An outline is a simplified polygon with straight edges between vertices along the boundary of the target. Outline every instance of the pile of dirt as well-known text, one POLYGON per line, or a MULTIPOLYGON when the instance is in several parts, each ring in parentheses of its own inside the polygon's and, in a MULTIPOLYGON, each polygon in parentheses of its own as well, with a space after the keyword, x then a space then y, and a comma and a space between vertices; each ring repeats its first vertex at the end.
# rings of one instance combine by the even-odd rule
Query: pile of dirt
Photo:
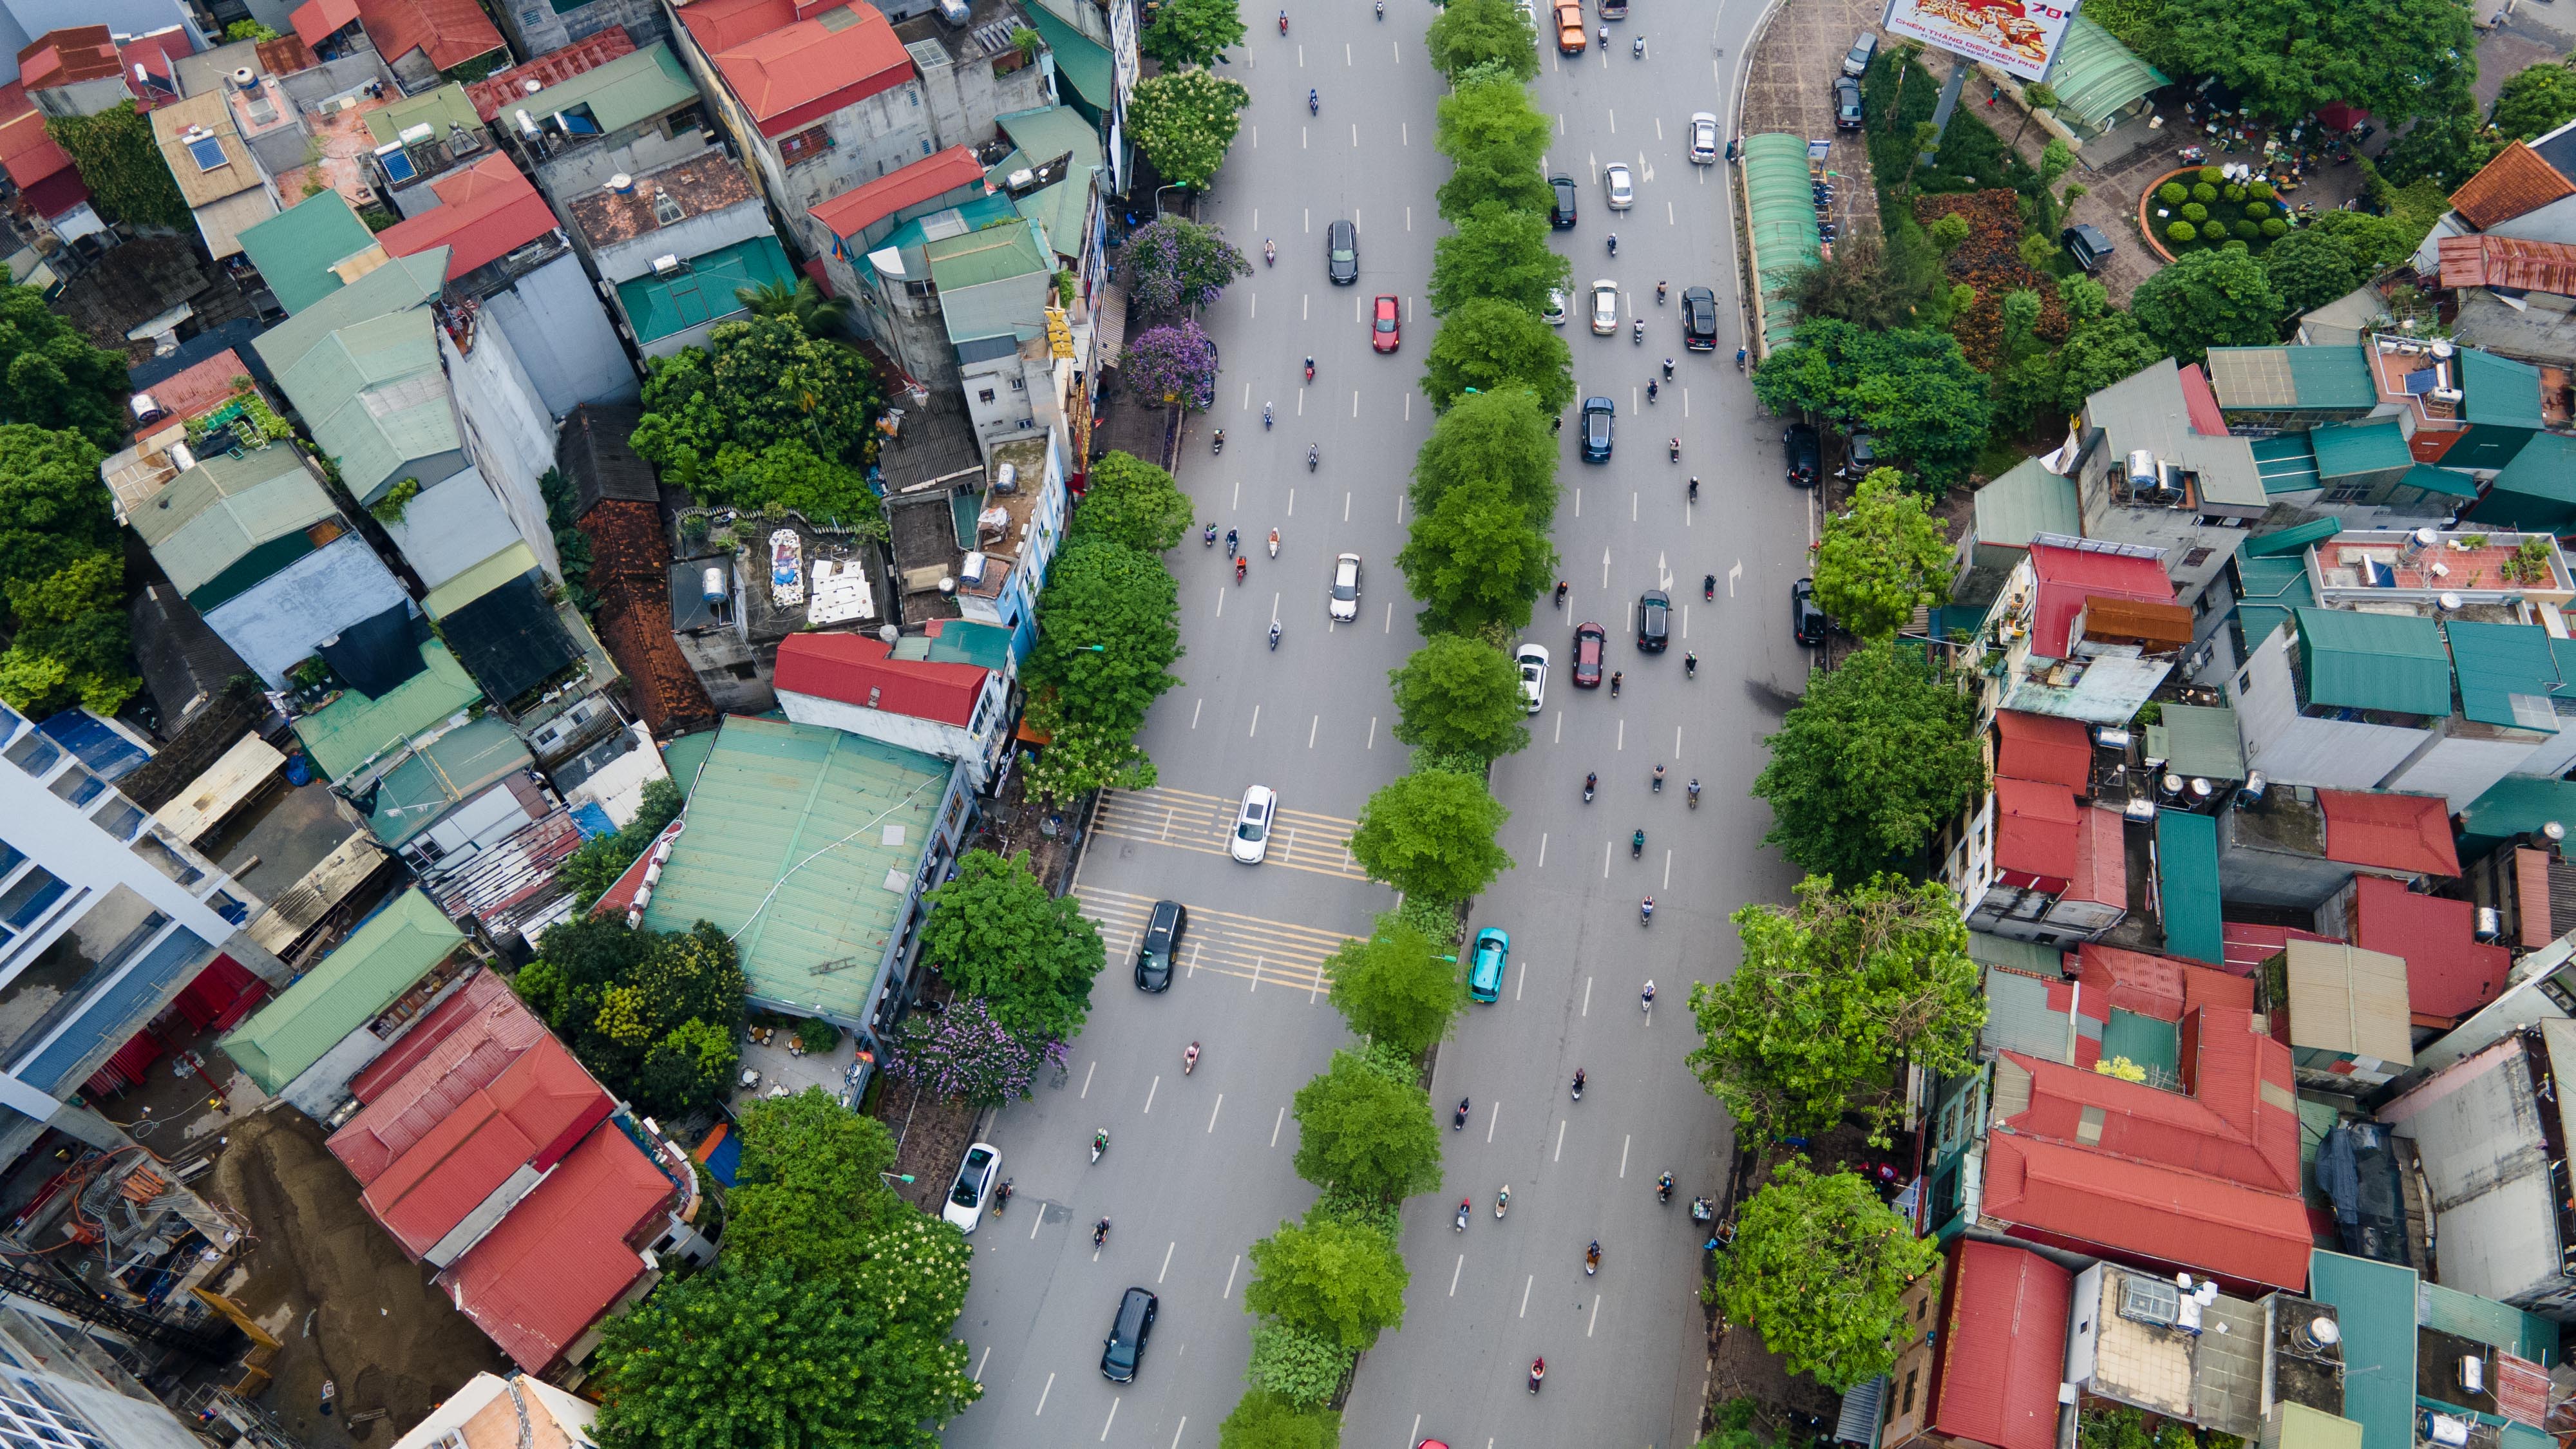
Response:
POLYGON ((431 1283, 432 1269, 410 1261, 361 1204, 356 1181, 327 1150, 320 1127, 299 1113, 279 1107, 235 1123, 208 1192, 246 1217, 255 1235, 250 1251, 220 1286, 283 1344, 273 1363, 268 1402, 288 1431, 310 1445, 335 1441, 343 1431, 358 1441, 392 1442, 479 1371, 505 1372, 507 1363, 492 1342, 431 1283), (328 1378, 338 1385, 334 1416, 319 1414, 321 1384, 328 1378))

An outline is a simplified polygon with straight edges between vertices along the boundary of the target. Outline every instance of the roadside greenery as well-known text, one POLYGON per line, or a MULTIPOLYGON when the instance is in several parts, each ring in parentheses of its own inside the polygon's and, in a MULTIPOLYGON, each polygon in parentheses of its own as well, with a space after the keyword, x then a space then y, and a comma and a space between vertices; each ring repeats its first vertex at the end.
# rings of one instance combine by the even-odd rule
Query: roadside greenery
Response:
MULTIPOLYGON (((1131 232, 1119 255, 1127 273, 1130 302, 1152 316, 1177 316, 1212 304, 1232 282, 1252 275, 1246 256, 1225 240, 1222 230, 1175 215, 1158 218, 1131 232)), ((1217 3, 1231 13, 1235 0, 1184 0, 1188 3, 1217 3)), ((1160 30, 1173 13, 1167 10, 1152 30, 1160 30)))
POLYGON ((1865 430, 1875 435, 1881 453, 1909 466, 1922 487, 1936 498, 1964 479, 1985 445, 1992 417, 1989 381, 1970 364, 1955 337, 1943 332, 1909 329, 1873 332, 1834 318, 1802 321, 1793 340, 1764 359, 1752 374, 1756 395, 1773 414, 1820 416, 1846 432, 1865 430))
POLYGON ((613 1093, 655 1116, 674 1119, 718 1107, 729 1093, 739 1054, 746 986, 735 945, 711 923, 701 921, 682 934, 628 928, 621 915, 580 916, 549 928, 536 943, 537 956, 512 979, 517 994, 613 1093))
POLYGON ((1177 545, 1187 533, 1194 515, 1192 505, 1165 469, 1121 451, 1111 451, 1093 464, 1077 517, 1083 535, 1147 553, 1160 553, 1177 545))
POLYGON ((1488 793, 1481 778, 1444 769, 1418 769, 1380 789, 1366 804, 1348 845, 1352 856, 1369 874, 1410 895, 1418 894, 1461 902, 1479 892, 1513 862, 1494 840, 1508 811, 1488 793))
POLYGON ((1393 733, 1400 742, 1439 756, 1470 754, 1488 760, 1519 751, 1528 744, 1527 715, 1515 665, 1500 651, 1481 639, 1458 635, 1436 635, 1390 676, 1398 719, 1393 733))
POLYGON ((1496 296, 1477 296, 1448 311, 1427 353, 1423 389, 1435 410, 1447 410, 1462 395, 1516 386, 1531 390, 1541 410, 1551 415, 1563 412, 1575 399, 1570 351, 1561 333, 1523 306, 1496 296))
POLYGON ((1153 701, 1180 681, 1168 669, 1180 655, 1176 584, 1158 554, 1089 533, 1079 510, 1065 545, 1052 564, 1037 612, 1045 624, 1023 670, 1029 693, 1025 720, 1047 743, 1029 766, 1028 783, 1043 793, 1067 798, 1110 786, 1135 789, 1153 784, 1154 766, 1134 740, 1153 701))
POLYGON ((921 953, 958 993, 986 1001, 997 1021, 1017 1037, 1065 1041, 1077 1034, 1086 1018, 1092 985, 1106 959, 1097 926, 1081 914, 1076 899, 1051 895, 1029 866, 1026 855, 1009 858, 979 848, 959 858, 955 875, 928 895, 929 915, 921 930, 921 953))
POLYGON ((1769 802, 1776 820, 1764 839, 1807 873, 1853 883, 1910 861, 1985 783, 1983 757, 1974 734, 1975 704, 1918 651, 1883 639, 1858 650, 1833 671, 1814 675, 1804 698, 1788 712, 1780 732, 1766 739, 1770 758, 1754 783, 1753 793, 1769 802))
POLYGON ((1393 1079, 1372 1068, 1361 1056, 1345 1051, 1336 1053, 1330 1069, 1296 1092, 1291 1110, 1301 1129, 1295 1163, 1299 1176, 1374 1200, 1393 1201, 1438 1186, 1440 1174, 1440 1139, 1423 1090, 1412 1082, 1393 1079))
POLYGON ((1509 0, 1456 0, 1441 10, 1428 29, 1426 40, 1434 68, 1453 76, 1474 67, 1492 66, 1522 82, 1534 79, 1540 65, 1532 31, 1509 0))
POLYGON ((1861 480, 1846 511, 1825 517, 1812 574, 1818 603, 1842 627, 1865 641, 1892 636, 1911 620, 1916 607, 1940 604, 1949 596, 1954 553, 1946 538, 1947 523, 1929 514, 1922 496, 1904 489, 1902 477, 1894 470, 1880 467, 1861 480))
POLYGON ((1127 113, 1133 136, 1166 182, 1204 191, 1222 165, 1239 128, 1239 115, 1249 104, 1249 91, 1238 82, 1195 68, 1169 71, 1136 81, 1127 113))
POLYGON ((1302 1409, 1288 1399, 1259 1390, 1246 1394, 1231 1414, 1219 1426, 1219 1449, 1339 1449, 1339 1417, 1328 1410, 1302 1409))
POLYGON ((1838 1393, 1887 1370, 1915 1334, 1900 1316, 1900 1298, 1907 1285, 1937 1264, 1939 1249, 1934 1240, 1916 1237, 1908 1220, 1886 1207, 1868 1181, 1850 1172, 1816 1175, 1799 1158, 1775 1164, 1766 1183, 1743 1207, 1731 1249, 1718 1258, 1718 1296, 1730 1318, 1754 1325, 1791 1374, 1807 1373, 1838 1393))
POLYGON ((1371 1041, 1386 1044, 1410 1056, 1419 1056, 1444 1034, 1460 1003, 1458 965, 1445 953, 1450 941, 1435 939, 1392 912, 1378 917, 1372 936, 1347 940, 1325 964, 1332 981, 1328 998, 1357 1034, 1371 1041))
POLYGON ((1139 38, 1139 49, 1168 67, 1205 66, 1217 63, 1223 51, 1241 42, 1246 34, 1237 0, 1166 0, 1154 11, 1154 19, 1139 38))
MULTIPOLYGON (((1479 200, 1461 216, 1452 219, 1453 232, 1434 241, 1432 270, 1427 295, 1434 313, 1445 318, 1475 299, 1486 298, 1506 303, 1526 314, 1533 325, 1546 326, 1538 320, 1550 288, 1570 288, 1570 262, 1549 247, 1545 212, 1527 210, 1501 200, 1479 200)), ((1561 365, 1570 370, 1570 357, 1561 365)))

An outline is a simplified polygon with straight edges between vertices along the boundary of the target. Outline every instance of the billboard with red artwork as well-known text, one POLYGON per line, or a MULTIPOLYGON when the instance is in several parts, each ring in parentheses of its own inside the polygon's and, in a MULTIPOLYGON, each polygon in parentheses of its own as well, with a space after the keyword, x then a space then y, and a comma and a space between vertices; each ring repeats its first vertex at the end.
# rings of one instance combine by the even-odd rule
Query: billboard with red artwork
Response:
POLYGON ((1892 33, 1996 67, 2023 81, 2043 79, 2078 6, 2071 0, 2062 6, 2043 0, 1890 0, 1884 26, 1892 33))

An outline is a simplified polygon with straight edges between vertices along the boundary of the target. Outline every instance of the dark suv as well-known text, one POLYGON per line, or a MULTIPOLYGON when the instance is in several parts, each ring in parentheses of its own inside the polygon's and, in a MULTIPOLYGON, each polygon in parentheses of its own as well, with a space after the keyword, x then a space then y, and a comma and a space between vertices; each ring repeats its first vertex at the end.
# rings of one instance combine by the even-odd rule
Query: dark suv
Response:
POLYGON ((1336 220, 1327 227, 1328 279, 1335 285, 1355 284, 1359 275, 1355 224, 1347 220, 1336 220))
POLYGON ((1682 295, 1682 313, 1684 324, 1686 349, 1696 351, 1714 351, 1717 345, 1719 329, 1717 300, 1712 290, 1705 287, 1690 287, 1682 295))
POLYGON ((1797 486, 1812 486, 1817 482, 1820 465, 1820 446, 1818 432, 1813 425, 1795 422, 1784 431, 1784 462, 1788 481, 1797 486))
POLYGON ((1571 177, 1559 175, 1548 178, 1552 199, 1550 214, 1551 227, 1558 230, 1571 229, 1577 225, 1577 186, 1571 177))
POLYGON ((1135 1380, 1144 1348, 1158 1313, 1158 1297, 1142 1287, 1130 1287, 1125 1293, 1113 1322, 1112 1332, 1105 1345, 1100 1367, 1104 1377, 1115 1383, 1131 1383, 1135 1380))
POLYGON ((1597 396, 1583 400, 1580 418, 1581 458, 1588 462, 1607 462, 1612 454, 1616 405, 1610 398, 1597 396))
POLYGON ((1162 900, 1154 905, 1139 945, 1134 965, 1135 985, 1142 991, 1157 993, 1167 990, 1172 980, 1173 966, 1188 923, 1186 909, 1178 901, 1162 900))
POLYGON ((1834 82, 1837 128, 1843 130, 1859 130, 1864 123, 1861 90, 1857 81, 1844 76, 1834 82))
POLYGON ((1671 608, 1669 596, 1664 590, 1648 590, 1641 595, 1638 608, 1637 644, 1642 652, 1664 653, 1669 637, 1671 608))

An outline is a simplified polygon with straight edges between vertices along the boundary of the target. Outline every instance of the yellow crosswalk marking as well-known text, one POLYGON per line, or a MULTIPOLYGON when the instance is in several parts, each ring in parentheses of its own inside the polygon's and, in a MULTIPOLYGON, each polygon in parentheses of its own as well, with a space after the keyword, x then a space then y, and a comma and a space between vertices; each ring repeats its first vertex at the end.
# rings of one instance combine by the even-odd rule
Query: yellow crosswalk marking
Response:
MULTIPOLYGON (((1343 933, 1184 903, 1191 915, 1178 966, 1185 973, 1207 972, 1247 980, 1255 991, 1270 985, 1311 994, 1329 989, 1332 980, 1324 967, 1347 938, 1343 933)), ((1123 891, 1077 886, 1076 894, 1081 912, 1100 927, 1113 963, 1132 962, 1136 942, 1157 898, 1123 891)))
MULTIPOLYGON (((1147 790, 1105 792, 1093 821, 1095 834, 1210 854, 1228 854, 1229 836, 1238 802, 1197 792, 1160 787, 1147 790)), ((1357 822, 1347 818, 1283 808, 1276 813, 1266 864, 1355 880, 1368 878, 1349 854, 1348 843, 1357 822)))

